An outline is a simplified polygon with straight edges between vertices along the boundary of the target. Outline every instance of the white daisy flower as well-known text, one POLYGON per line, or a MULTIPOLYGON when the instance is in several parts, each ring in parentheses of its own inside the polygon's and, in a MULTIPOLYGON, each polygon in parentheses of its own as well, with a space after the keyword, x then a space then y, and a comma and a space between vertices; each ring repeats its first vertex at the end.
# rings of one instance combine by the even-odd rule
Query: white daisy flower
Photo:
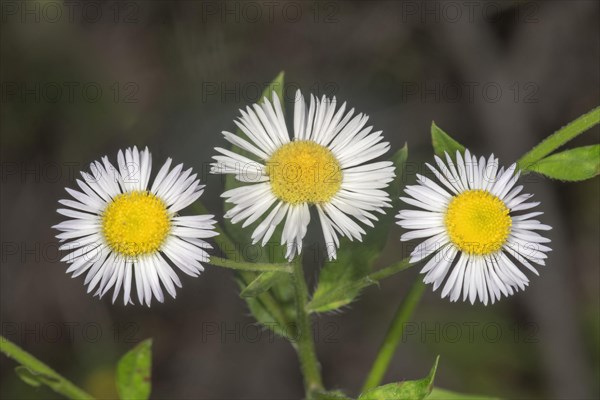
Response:
POLYGON ((528 285, 529 280, 517 265, 521 265, 538 275, 537 269, 531 264, 545 265, 546 253, 552 250, 543 244, 551 241, 534 231, 551 230, 549 226, 532 219, 543 212, 517 213, 537 206, 539 202, 527 202, 533 195, 521 193, 523 186, 515 186, 520 174, 515 163, 507 169, 498 168, 498 161, 492 154, 487 161, 482 157, 478 160, 466 150, 464 157, 457 151, 456 163, 446 154, 446 163, 436 156, 437 169, 430 164, 426 164, 441 183, 440 185, 417 173, 418 185, 407 186, 405 192, 411 197, 401 197, 403 201, 421 210, 401 210, 398 215, 400 226, 411 231, 402 235, 401 241, 428 238, 418 245, 411 254, 411 262, 416 262, 432 255, 422 270, 425 283, 433 283, 433 290, 438 289, 448 275, 441 294, 443 298, 448 296, 452 302, 458 300, 461 294, 473 304, 477 298, 486 305, 500 299, 502 295, 509 296, 528 285))
POLYGON ((323 97, 320 101, 311 95, 310 106, 307 107, 299 90, 296 94, 293 125, 294 137, 290 138, 278 96, 274 92, 272 104, 266 97, 263 104, 256 104, 241 111, 241 117, 235 122, 245 137, 224 131, 223 134, 228 141, 241 149, 239 153, 222 148, 215 148, 221 154, 214 157, 212 173, 233 174, 240 181, 252 184, 226 191, 222 196, 235 205, 224 215, 235 223, 244 221, 244 228, 266 215, 252 233, 253 244, 262 241, 263 246, 268 242, 277 226, 285 219, 281 240, 281 244, 286 246, 286 258, 291 259, 302 251, 302 244, 310 219, 309 206, 314 205, 318 213, 330 260, 335 258, 340 236, 361 241, 365 232, 358 222, 371 227, 378 217, 373 213, 384 213, 383 208, 390 207, 390 199, 385 189, 395 176, 393 163, 388 161, 369 162, 387 152, 391 146, 383 138, 381 131, 372 132, 372 126, 366 126, 368 118, 365 114, 355 114, 353 109, 346 113, 346 102, 338 110, 336 100, 323 97))
POLYGON ((53 227, 62 232, 56 236, 63 243, 59 249, 72 251, 61 260, 71 264, 67 271, 75 277, 87 272, 84 284, 88 286, 88 293, 96 289, 95 295, 102 297, 108 290, 114 287, 112 300, 113 304, 123 287, 123 301, 125 305, 132 303, 131 292, 134 279, 139 302, 150 306, 153 296, 160 302, 165 301, 161 284, 173 298, 177 295, 175 286, 181 287, 181 283, 172 266, 176 267, 187 274, 196 277, 204 269, 201 263, 209 261, 209 255, 204 249, 212 248, 204 239, 215 235, 213 215, 178 216, 178 212, 198 199, 203 192, 203 187, 190 168, 184 171, 182 163, 170 170, 172 159, 167 159, 148 190, 151 171, 151 155, 147 148, 141 152, 135 147, 118 152, 118 171, 104 156, 101 163, 95 160, 90 167, 92 174, 81 172, 84 179, 76 181, 82 191, 65 188, 75 200, 67 199, 58 202, 69 208, 58 208, 58 213, 70 218, 53 227))

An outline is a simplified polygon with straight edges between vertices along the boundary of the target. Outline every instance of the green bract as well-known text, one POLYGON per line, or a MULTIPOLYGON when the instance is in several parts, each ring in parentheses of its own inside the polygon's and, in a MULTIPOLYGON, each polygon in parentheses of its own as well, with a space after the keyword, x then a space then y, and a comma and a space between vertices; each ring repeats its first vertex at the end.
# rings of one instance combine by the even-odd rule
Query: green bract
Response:
POLYGON ((385 399, 404 400, 421 400, 426 398, 431 393, 433 386, 433 382, 436 372, 439 360, 439 355, 435 361, 428 375, 422 379, 388 384, 371 389, 362 393, 358 398, 358 400, 381 400, 385 399))

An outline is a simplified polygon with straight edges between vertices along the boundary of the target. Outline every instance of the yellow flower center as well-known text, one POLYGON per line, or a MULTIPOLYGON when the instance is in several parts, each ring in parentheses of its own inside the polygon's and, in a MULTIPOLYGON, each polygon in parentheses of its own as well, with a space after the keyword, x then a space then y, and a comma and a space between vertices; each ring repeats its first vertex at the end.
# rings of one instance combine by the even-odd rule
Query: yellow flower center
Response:
POLYGON ((340 164, 329 149, 313 141, 295 141, 284 145, 275 151, 267 163, 267 172, 269 176, 272 190, 275 196, 283 201, 291 204, 310 203, 322 203, 327 202, 339 191, 342 181, 342 170, 340 164))
POLYGON ((445 222, 451 241, 462 251, 470 254, 483 255, 494 253, 502 248, 511 230, 512 222, 508 209, 502 200, 486 191, 480 190, 469 190, 453 198, 450 202, 445 217, 445 222))
POLYGON ((170 230, 170 219, 165 203, 150 192, 143 191, 136 191, 117 195, 106 208, 102 216, 102 228, 104 236, 111 249, 125 256, 134 257, 145 254, 153 253, 159 250, 170 230))

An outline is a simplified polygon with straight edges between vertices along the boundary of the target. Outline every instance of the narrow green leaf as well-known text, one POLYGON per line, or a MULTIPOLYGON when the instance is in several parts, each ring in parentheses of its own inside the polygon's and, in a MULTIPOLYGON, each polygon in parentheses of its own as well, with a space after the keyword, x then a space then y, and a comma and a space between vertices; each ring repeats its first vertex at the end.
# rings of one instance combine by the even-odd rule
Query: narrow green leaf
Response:
POLYGON ((255 297, 264 292, 268 290, 275 284, 284 278, 289 273, 283 272, 269 271, 262 273, 251 282, 241 291, 240 296, 244 298, 249 297, 255 297))
POLYGON ((458 393, 438 388, 433 388, 429 396, 426 397, 427 400, 499 400, 499 398, 486 396, 458 393))
POLYGON ((337 253, 337 259, 325 264, 320 272, 318 284, 312 298, 307 305, 307 312, 326 312, 338 309, 352 302, 364 288, 376 282, 367 277, 385 245, 390 227, 393 223, 394 213, 397 206, 404 166, 408 155, 408 149, 406 145, 391 158, 396 168, 396 179, 390 185, 390 194, 392 201, 392 208, 387 210, 386 214, 381 216, 374 228, 370 228, 363 243, 357 244, 344 237, 340 242, 340 247, 337 253))
POLYGON ((118 363, 117 370, 116 383, 119 395, 121 399, 148 399, 151 391, 151 379, 152 339, 146 339, 124 355, 118 363))
POLYGON ((16 373, 22 381, 29 385, 34 387, 38 387, 42 384, 39 380, 37 376, 32 371, 27 368, 23 366, 19 366, 14 369, 16 373))
MULTIPOLYGON (((279 336, 286 338, 296 338, 296 327, 295 323, 287 321, 295 321, 295 315, 290 313, 287 302, 277 303, 280 301, 273 296, 271 292, 266 292, 254 297, 244 297, 249 310, 256 320, 264 327, 272 331, 279 336)), ((241 274, 236 279, 242 291, 246 286, 243 281, 241 274)), ((283 286, 285 284, 291 285, 289 276, 283 278, 279 285, 283 286)))
POLYGON ((268 97, 270 100, 273 90, 277 94, 282 103, 282 108, 283 106, 284 92, 284 88, 285 74, 282 70, 275 78, 264 90, 261 97, 261 103, 264 97, 268 97))
POLYGON ((39 373, 37 373, 24 366, 19 366, 15 368, 16 374, 20 377, 22 381, 29 385, 34 387, 38 387, 46 383, 42 381, 44 380, 52 382, 52 381, 56 382, 56 379, 53 379, 53 377, 39 373))
POLYGON ((545 139, 522 157, 518 162, 518 167, 522 170, 531 170, 530 166, 537 162, 563 145, 581 134, 600 122, 600 106, 581 116, 559 130, 545 139))
POLYGON ((438 356, 427 377, 419 380, 406 381, 384 385, 367 391, 363 393, 359 396, 358 400, 380 400, 384 399, 405 400, 421 400, 426 398, 431 392, 433 388, 433 383, 439 360, 439 356, 438 356))
POLYGON ((580 181, 592 178, 596 176, 600 173, 600 145, 592 145, 568 150, 551 155, 529 166, 528 170, 541 174, 550 178, 566 181, 580 181))
POLYGON ((333 268, 329 268, 330 274, 321 274, 318 288, 319 292, 315 292, 312 300, 308 303, 306 308, 308 312, 326 312, 338 309, 352 302, 360 293, 365 288, 377 282, 372 280, 367 277, 363 277, 349 282, 342 282, 338 285, 333 287, 327 284, 332 281, 330 276, 334 276, 335 272, 333 268), (325 287, 330 287, 330 290, 322 289, 325 287))
POLYGON ((435 154, 439 156, 444 156, 445 151, 454 159, 457 150, 464 154, 465 147, 454 139, 440 128, 432 121, 431 129, 432 143, 434 150, 435 154))
POLYGON ((404 186, 403 181, 404 168, 408 157, 408 146, 406 142, 403 147, 396 152, 391 158, 390 161, 392 161, 396 169, 395 173, 396 177, 391 186, 390 195, 394 197, 394 199, 399 196, 401 188, 404 186))

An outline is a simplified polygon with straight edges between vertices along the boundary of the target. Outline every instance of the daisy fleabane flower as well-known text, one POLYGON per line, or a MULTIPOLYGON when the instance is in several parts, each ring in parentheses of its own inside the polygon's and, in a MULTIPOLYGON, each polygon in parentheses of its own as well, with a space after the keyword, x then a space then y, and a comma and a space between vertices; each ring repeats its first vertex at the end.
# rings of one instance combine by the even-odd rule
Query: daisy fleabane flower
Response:
POLYGON ((409 197, 400 197, 403 201, 420 210, 401 210, 397 216, 399 226, 411 231, 402 235, 401 241, 428 238, 418 245, 411 254, 410 263, 432 256, 422 270, 425 284, 433 283, 434 291, 445 281, 441 296, 456 302, 462 293, 463 301, 467 299, 473 304, 477 298, 486 305, 526 287, 530 281, 517 265, 521 265, 538 275, 536 268, 531 264, 545 265, 546 253, 552 250, 543 244, 551 241, 535 231, 550 231, 551 227, 533 219, 543 212, 520 213, 538 206, 540 202, 527 202, 533 195, 521 193, 523 186, 515 186, 520 174, 515 163, 507 169, 499 168, 498 161, 492 154, 487 161, 482 156, 479 160, 466 149, 464 157, 457 150, 455 163, 446 153, 446 163, 436 155, 437 168, 426 163, 441 184, 417 174, 417 185, 407 186, 404 190, 409 197))
POLYGON ((234 174, 237 180, 251 184, 225 191, 222 196, 234 206, 224 215, 235 223, 242 221, 245 227, 265 216, 252 232, 253 245, 261 240, 263 246, 268 242, 277 226, 285 219, 280 243, 286 246, 286 257, 290 260, 302 251, 302 244, 310 219, 309 205, 315 207, 320 220, 329 259, 335 259, 340 236, 361 241, 365 231, 358 222, 371 227, 378 218, 374 213, 384 213, 384 208, 391 206, 391 201, 385 189, 395 176, 392 161, 370 162, 390 150, 390 143, 383 141, 382 131, 372 132, 372 126, 366 126, 368 118, 365 114, 355 114, 353 109, 346 113, 346 103, 337 109, 337 100, 324 97, 320 100, 311 95, 308 108, 300 91, 296 93, 293 123, 293 138, 290 137, 278 96, 273 91, 272 102, 265 98, 262 104, 256 104, 241 111, 241 116, 235 123, 244 136, 224 131, 225 139, 239 148, 239 152, 216 148, 220 155, 213 157, 212 173, 234 174))
POLYGON ((203 192, 203 187, 191 168, 184 171, 182 163, 170 169, 172 160, 168 158, 149 187, 152 163, 148 148, 141 152, 135 147, 118 152, 118 169, 114 168, 106 156, 102 158, 102 163, 95 161, 90 166, 91 174, 82 171, 83 180, 75 180, 81 191, 65 188, 74 199, 59 200, 60 204, 69 208, 60 208, 56 211, 69 219, 53 227, 62 232, 56 236, 63 243, 59 249, 71 251, 61 260, 71 264, 66 271, 76 277, 87 272, 84 283, 89 293, 96 288, 95 294, 101 297, 114 287, 112 300, 113 304, 123 287, 123 304, 133 303, 131 292, 134 280, 139 303, 150 306, 153 296, 160 302, 164 301, 162 285, 172 297, 176 296, 175 286, 181 287, 181 281, 172 266, 195 278, 204 269, 201 263, 209 261, 209 254, 204 250, 212 248, 204 239, 215 236, 213 215, 178 216, 178 212, 198 199, 203 192))

